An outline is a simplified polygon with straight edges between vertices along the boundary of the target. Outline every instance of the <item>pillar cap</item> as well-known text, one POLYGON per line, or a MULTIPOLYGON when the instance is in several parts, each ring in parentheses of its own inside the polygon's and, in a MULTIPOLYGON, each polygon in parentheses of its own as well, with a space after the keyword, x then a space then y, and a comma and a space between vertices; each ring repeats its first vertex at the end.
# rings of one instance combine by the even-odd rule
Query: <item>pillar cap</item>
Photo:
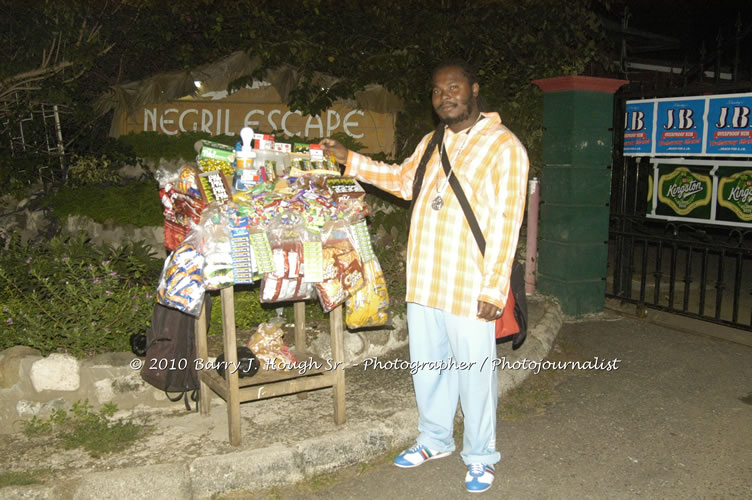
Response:
POLYGON ((534 80, 531 82, 538 86, 544 93, 575 90, 584 91, 602 92, 613 94, 621 87, 630 82, 627 80, 622 80, 607 78, 580 76, 561 76, 550 78, 534 80))

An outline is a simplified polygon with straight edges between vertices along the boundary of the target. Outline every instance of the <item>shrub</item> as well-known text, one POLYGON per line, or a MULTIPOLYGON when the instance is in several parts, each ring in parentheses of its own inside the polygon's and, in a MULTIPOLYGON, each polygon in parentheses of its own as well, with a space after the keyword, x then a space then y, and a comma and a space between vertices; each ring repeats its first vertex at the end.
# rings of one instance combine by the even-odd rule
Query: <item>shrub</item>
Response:
POLYGON ((163 211, 159 197, 159 188, 157 182, 153 179, 132 182, 122 185, 93 188, 89 186, 71 187, 63 187, 52 197, 45 201, 45 205, 56 219, 61 222, 71 215, 87 216, 96 222, 102 223, 109 219, 121 224, 130 224, 137 227, 158 226, 163 224, 163 211))
POLYGON ((104 184, 114 184, 120 182, 120 177, 110 161, 105 154, 100 157, 89 155, 80 156, 74 154, 68 168, 68 179, 71 186, 88 186, 104 184))
POLYGON ((129 335, 147 329, 154 302, 154 290, 161 264, 144 244, 132 244, 115 248, 105 245, 94 246, 82 235, 65 238, 54 238, 48 242, 21 244, 17 236, 0 235, 5 239, 5 246, 0 251, 0 305, 0 319, 5 334, 0 338, 0 350, 15 345, 25 345, 38 349, 45 355, 52 352, 66 352, 77 357, 84 357, 103 352, 129 351, 129 335))

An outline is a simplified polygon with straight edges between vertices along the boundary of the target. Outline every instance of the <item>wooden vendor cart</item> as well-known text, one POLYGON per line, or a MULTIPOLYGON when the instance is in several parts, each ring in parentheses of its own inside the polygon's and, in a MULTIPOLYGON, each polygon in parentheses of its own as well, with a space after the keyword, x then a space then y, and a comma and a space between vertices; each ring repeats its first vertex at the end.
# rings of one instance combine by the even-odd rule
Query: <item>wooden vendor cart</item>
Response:
MULTIPOLYGON (((307 351, 305 333, 305 302, 294 302, 295 346, 293 351, 297 360, 313 359, 312 368, 301 374, 298 370, 266 370, 262 367, 253 377, 239 378, 237 370, 226 369, 224 379, 213 369, 198 370, 200 385, 199 411, 201 415, 209 416, 211 391, 220 396, 227 404, 229 439, 231 446, 241 445, 240 416, 240 403, 288 394, 299 393, 321 388, 332 387, 334 400, 334 422, 342 425, 345 421, 344 332, 342 318, 342 305, 338 306, 329 313, 331 348, 333 359, 328 363, 307 351)), ((225 360, 229 366, 237 366, 235 311, 234 306, 234 287, 229 287, 221 289, 223 338, 225 360)), ((196 354, 206 365, 208 361, 208 346, 205 314, 207 309, 205 303, 196 324, 196 354)))

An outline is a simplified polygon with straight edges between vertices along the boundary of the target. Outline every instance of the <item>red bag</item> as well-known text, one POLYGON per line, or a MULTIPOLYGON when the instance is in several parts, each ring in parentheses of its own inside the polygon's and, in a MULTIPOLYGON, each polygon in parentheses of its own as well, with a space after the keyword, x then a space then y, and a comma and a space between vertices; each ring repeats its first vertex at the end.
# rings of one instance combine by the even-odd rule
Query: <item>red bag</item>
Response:
POLYGON ((515 317, 515 301, 511 285, 510 289, 504 310, 501 317, 496 320, 495 325, 495 337, 498 339, 519 333, 520 329, 519 325, 515 317))
POLYGON ((525 289, 525 277, 524 268, 519 261, 514 260, 512 267, 509 290, 505 307, 501 317, 496 320, 495 327, 495 336, 498 342, 499 339, 507 340, 511 338, 513 350, 519 348, 523 343, 526 338, 528 325, 528 316, 527 301, 525 289))

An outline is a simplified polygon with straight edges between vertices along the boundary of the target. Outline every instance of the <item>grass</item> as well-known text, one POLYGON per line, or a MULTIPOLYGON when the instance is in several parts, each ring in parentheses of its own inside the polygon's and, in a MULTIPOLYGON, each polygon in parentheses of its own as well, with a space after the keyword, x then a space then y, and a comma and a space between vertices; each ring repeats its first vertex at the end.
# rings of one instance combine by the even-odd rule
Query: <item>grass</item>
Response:
POLYGON ((17 472, 0 472, 0 488, 12 486, 23 486, 34 485, 43 483, 39 478, 48 472, 43 469, 41 470, 36 470, 17 472))
POLYGON ((117 409, 113 403, 108 403, 96 412, 87 400, 83 402, 77 401, 68 412, 64 410, 57 410, 47 419, 40 419, 35 417, 25 425, 24 432, 28 437, 33 437, 52 434, 57 438, 56 443, 64 449, 82 448, 95 458, 111 453, 124 450, 138 440, 145 436, 149 432, 144 422, 135 422, 129 419, 120 419, 116 420, 112 418, 117 409))

